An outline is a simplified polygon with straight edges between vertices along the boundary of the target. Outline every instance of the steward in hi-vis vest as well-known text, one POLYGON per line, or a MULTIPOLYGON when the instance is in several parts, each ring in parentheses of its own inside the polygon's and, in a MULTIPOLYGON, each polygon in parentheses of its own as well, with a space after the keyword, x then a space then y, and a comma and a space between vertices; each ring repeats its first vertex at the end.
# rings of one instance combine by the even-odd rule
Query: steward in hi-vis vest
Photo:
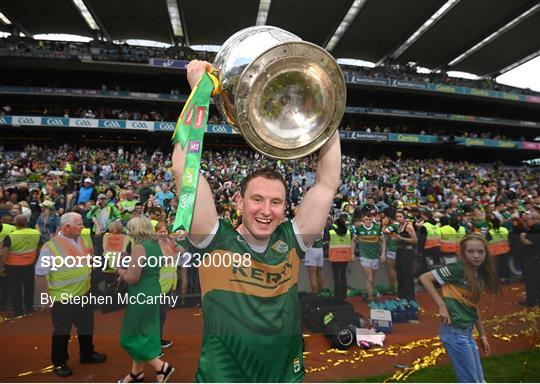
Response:
POLYGON ((337 234, 335 230, 333 229, 329 231, 330 236, 329 249, 329 260, 332 262, 347 262, 353 260, 352 243, 351 235, 349 230, 347 230, 346 234, 341 236, 337 234))
POLYGON ((68 355, 68 345, 72 324, 77 327, 81 363, 103 363, 106 359, 106 355, 95 352, 93 344, 93 336, 94 320, 92 296, 89 294, 92 262, 92 252, 80 235, 83 228, 82 218, 79 213, 70 212, 61 216, 61 232, 52 238, 42 247, 35 270, 38 291, 42 307, 51 307, 51 314, 53 326, 52 349, 52 363, 55 367, 53 372, 62 377, 72 376, 72 369, 67 365, 68 355))
POLYGON ((497 273, 502 282, 506 282, 511 276, 511 272, 509 264, 510 253, 509 230, 505 227, 501 225, 501 221, 498 217, 493 217, 492 222, 492 226, 488 232, 488 244, 490 252, 495 258, 495 264, 497 273))
POLYGON ((439 248, 442 255, 453 255, 457 254, 459 243, 460 237, 454 227, 450 225, 450 219, 446 216, 440 217, 440 229, 439 227, 440 237, 439 248))
POLYGON ((13 310, 13 317, 18 317, 27 314, 31 314, 33 309, 34 291, 34 264, 36 259, 40 236, 40 232, 35 229, 27 228, 27 221, 26 217, 22 215, 15 216, 15 230, 5 236, 1 246, 1 260, 0 265, 5 264, 7 279, 7 287, 10 293, 13 310))
POLYGON ((424 267, 427 271, 429 265, 436 264, 440 264, 440 251, 439 249, 441 237, 440 229, 434 220, 431 212, 427 211, 422 211, 421 217, 424 222, 420 227, 419 234, 418 250, 422 253, 423 259, 424 267))
POLYGON ((501 226, 498 228, 491 228, 488 232, 491 238, 489 241, 489 249, 493 256, 499 256, 510 252, 509 239, 509 232, 507 228, 501 226))

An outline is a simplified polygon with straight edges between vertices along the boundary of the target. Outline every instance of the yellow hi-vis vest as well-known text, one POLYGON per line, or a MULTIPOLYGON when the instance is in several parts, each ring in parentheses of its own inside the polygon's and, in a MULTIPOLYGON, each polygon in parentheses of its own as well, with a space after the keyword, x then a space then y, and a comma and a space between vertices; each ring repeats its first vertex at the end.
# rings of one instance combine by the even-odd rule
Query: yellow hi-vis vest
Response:
POLYGON ((162 265, 160 269, 160 278, 159 280, 161 288, 161 293, 167 293, 176 288, 177 282, 177 267, 176 262, 172 262, 171 256, 176 260, 175 255, 176 257, 174 246, 174 244, 168 242, 160 241, 159 243, 161 247, 163 256, 162 259, 162 265))
POLYGON ((440 229, 439 227, 428 222, 427 222, 422 225, 422 226, 426 228, 427 234, 426 243, 425 241, 424 249, 428 249, 435 248, 439 247, 439 245, 441 237, 440 233, 440 229))
POLYGON ((329 231, 330 236, 329 247, 329 260, 332 262, 345 262, 352 261, 353 257, 352 250, 352 242, 349 230, 347 230, 346 234, 340 237, 333 229, 329 231))
POLYGON ((37 229, 25 228, 23 229, 17 229, 9 234, 9 237, 11 241, 11 245, 8 251, 7 257, 5 261, 5 265, 18 266, 26 266, 31 265, 35 262, 40 238, 40 233, 37 229))
POLYGON ((508 242, 509 236, 509 232, 507 228, 501 226, 498 230, 493 228, 489 229, 489 234, 491 235, 491 239, 489 242, 489 248, 492 255, 496 256, 504 254, 510 252, 509 240, 508 242))
POLYGON ((82 238, 84 242, 86 247, 89 248, 93 249, 93 243, 91 237, 91 233, 90 228, 83 228, 81 232, 81 238, 82 238))
POLYGON ((461 226, 458 229, 457 234, 458 248, 461 241, 466 235, 466 231, 465 227, 461 226))
POLYGON ((121 256, 122 252, 126 252, 128 246, 130 242, 130 236, 123 234, 118 234, 106 233, 103 237, 103 254, 105 261, 105 267, 102 272, 109 273, 115 273, 115 266, 119 266, 119 259, 121 256))
MULTIPOLYGON (((91 275, 91 268, 84 259, 79 265, 74 266, 68 265, 63 265, 56 270, 51 269, 47 277, 49 295, 58 300, 62 299, 61 295, 62 293, 74 296, 82 296, 87 294, 90 289, 91 275)), ((73 256, 77 260, 91 253, 89 249, 81 237, 77 238, 79 248, 75 246, 67 239, 61 236, 55 236, 44 245, 50 249, 52 256, 62 257, 73 256)))
POLYGON ((12 232, 16 230, 16 227, 12 225, 3 223, 5 224, 2 224, 2 228, 0 234, 0 248, 2 245, 2 243, 5 237, 12 232))
POLYGON ((458 244, 459 244, 457 231, 453 227, 449 225, 445 225, 439 229, 441 237, 439 247, 441 252, 444 253, 455 254, 458 249, 458 244))

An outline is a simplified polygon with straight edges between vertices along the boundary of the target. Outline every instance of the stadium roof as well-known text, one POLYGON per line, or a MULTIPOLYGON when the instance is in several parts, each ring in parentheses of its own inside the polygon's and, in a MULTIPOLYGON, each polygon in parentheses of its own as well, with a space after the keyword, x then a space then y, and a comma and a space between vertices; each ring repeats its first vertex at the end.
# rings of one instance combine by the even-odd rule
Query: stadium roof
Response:
POLYGON ((170 43, 184 40, 188 45, 220 45, 231 35, 240 29, 258 24, 274 25, 295 33, 303 39, 328 48, 335 57, 358 59, 379 63, 389 59, 402 63, 414 62, 423 67, 468 72, 483 76, 496 75, 509 69, 515 64, 540 54, 540 5, 538 0, 278 0, 142 0, 58 0, 51 1, 35 0, 0 0, 0 11, 6 19, 0 18, 0 29, 9 30, 14 26, 20 31, 30 36, 46 33, 60 33, 94 37, 100 35, 110 40, 144 39, 170 43))

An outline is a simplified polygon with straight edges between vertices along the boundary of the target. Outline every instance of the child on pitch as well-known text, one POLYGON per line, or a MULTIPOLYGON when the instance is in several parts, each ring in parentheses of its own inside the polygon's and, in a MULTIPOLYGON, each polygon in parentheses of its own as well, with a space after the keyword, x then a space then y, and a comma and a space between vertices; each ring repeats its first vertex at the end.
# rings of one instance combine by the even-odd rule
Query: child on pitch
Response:
POLYGON ((457 378, 457 382, 484 382, 484 377, 477 346, 472 334, 473 328, 476 327, 483 350, 486 356, 490 354, 490 347, 478 309, 478 303, 484 291, 496 294, 500 292, 500 283, 496 273, 487 242, 481 234, 471 234, 462 239, 459 248, 459 262, 427 272, 420 276, 420 280, 428 292, 439 306, 439 317, 441 321, 439 333, 440 339, 449 355, 457 378), (435 281, 442 285, 442 298, 434 287, 435 281))
POLYGON ((366 280, 365 285, 368 302, 374 300, 373 291, 375 272, 378 270, 380 262, 384 263, 386 260, 386 242, 382 234, 382 230, 380 225, 374 223, 374 216, 372 211, 366 209, 361 212, 361 222, 358 226, 354 227, 353 239, 354 249, 357 243, 362 269, 366 280))

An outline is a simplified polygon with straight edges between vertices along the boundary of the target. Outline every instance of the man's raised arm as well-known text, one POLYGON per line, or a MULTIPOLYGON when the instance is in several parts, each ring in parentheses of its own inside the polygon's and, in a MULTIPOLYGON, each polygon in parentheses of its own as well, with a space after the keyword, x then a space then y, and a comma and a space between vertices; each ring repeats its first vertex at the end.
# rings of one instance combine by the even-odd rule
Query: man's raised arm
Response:
POLYGON ((299 231, 306 246, 311 246, 324 229, 332 202, 340 183, 341 163, 341 152, 339 134, 336 130, 334 135, 327 141, 320 151, 317 164, 317 175, 315 185, 306 193, 299 206, 294 220, 299 231))
MULTIPOLYGON (((213 195, 209 185, 204 176, 200 175, 198 183, 190 232, 190 237, 195 244, 200 243, 210 232, 213 228, 217 219, 217 215, 213 195)), ((182 184, 182 178, 184 173, 185 159, 189 144, 182 148, 180 143, 175 143, 172 159, 173 171, 177 190, 177 194, 179 198, 182 184)), ((212 69, 211 64, 207 62, 194 60, 189 63, 187 67, 187 78, 192 90, 198 81, 205 72, 212 69)), ((181 209, 181 202, 179 201, 179 209, 181 209)))

